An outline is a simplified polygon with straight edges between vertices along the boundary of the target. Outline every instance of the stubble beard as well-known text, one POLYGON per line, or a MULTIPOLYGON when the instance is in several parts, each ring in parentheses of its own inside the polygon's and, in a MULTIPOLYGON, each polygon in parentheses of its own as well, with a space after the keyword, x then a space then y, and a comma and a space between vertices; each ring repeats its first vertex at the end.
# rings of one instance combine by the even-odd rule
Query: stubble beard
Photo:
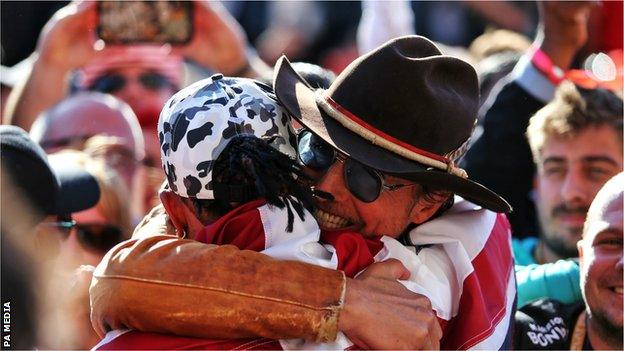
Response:
POLYGON ((551 251, 562 259, 578 257, 578 250, 575 243, 571 245, 567 242, 565 238, 557 234, 542 234, 541 240, 551 251))
POLYGON ((623 350, 624 326, 617 326, 608 318, 606 314, 601 311, 592 311, 589 321, 590 323, 595 322, 596 330, 601 338, 605 340, 608 344, 613 346, 617 350, 623 350))

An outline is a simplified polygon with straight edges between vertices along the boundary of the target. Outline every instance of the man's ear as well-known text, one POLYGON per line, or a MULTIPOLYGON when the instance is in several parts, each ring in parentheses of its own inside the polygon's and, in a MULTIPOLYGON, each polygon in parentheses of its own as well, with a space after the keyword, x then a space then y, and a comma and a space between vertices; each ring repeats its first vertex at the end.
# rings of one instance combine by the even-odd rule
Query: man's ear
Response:
POLYGON ((187 227, 184 212, 187 209, 181 198, 170 189, 165 189, 161 188, 159 192, 159 196, 162 203, 168 215, 170 220, 178 233, 187 233, 187 227))
POLYGON ((196 216, 195 212, 191 209, 185 200, 170 189, 166 188, 161 188, 159 194, 160 199, 173 225, 178 233, 184 233, 184 237, 193 239, 198 232, 204 227, 203 225, 196 216))
POLYGON ((422 195, 419 194, 419 197, 410 214, 412 222, 416 224, 420 224, 426 221, 432 217, 441 207, 451 195, 447 196, 435 196, 435 200, 430 201, 429 199, 425 199, 422 195))

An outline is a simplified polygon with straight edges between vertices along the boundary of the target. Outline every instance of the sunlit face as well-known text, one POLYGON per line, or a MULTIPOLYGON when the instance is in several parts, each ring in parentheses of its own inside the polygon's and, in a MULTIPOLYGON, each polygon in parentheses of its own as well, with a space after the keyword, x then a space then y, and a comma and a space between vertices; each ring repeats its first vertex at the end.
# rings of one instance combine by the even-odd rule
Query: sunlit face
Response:
POLYGON ((116 141, 131 152, 138 158, 143 152, 142 140, 135 140, 141 136, 135 134, 122 112, 106 105, 101 100, 91 100, 87 97, 77 97, 69 99, 54 111, 54 117, 46 121, 38 121, 34 127, 33 138, 39 142, 48 154, 69 148, 82 149, 87 139, 95 135, 104 135, 117 137, 116 141))
MULTIPOLYGON (((426 220, 420 212, 422 206, 418 200, 417 192, 419 188, 414 186, 403 187, 392 191, 384 190, 375 201, 368 203, 363 202, 356 198, 348 189, 345 183, 343 170, 344 164, 340 162, 335 162, 316 186, 316 189, 329 193, 335 197, 333 201, 318 199, 317 204, 317 210, 315 216, 321 228, 333 230, 338 229, 347 229, 355 231, 365 236, 385 235, 396 238, 413 222, 418 223, 426 220)), ((392 177, 386 177, 384 182, 389 185, 405 184, 407 181, 392 177)))
POLYGON ((576 243, 580 238, 587 211, 592 200, 606 181, 622 170, 622 155, 621 140, 614 129, 608 126, 586 128, 574 137, 569 139, 548 138, 545 142, 541 154, 541 158, 538 162, 538 170, 535 187, 536 195, 536 201, 542 232, 542 239, 553 252, 561 257, 573 257, 577 254, 576 243))
POLYGON ((49 154, 68 149, 84 150, 88 139, 98 135, 110 136, 115 138, 107 141, 108 147, 99 147, 88 151, 91 156, 104 159, 109 166, 117 171, 131 193, 135 192, 134 183, 139 165, 144 153, 143 139, 134 125, 136 117, 126 108, 121 108, 115 104, 107 104, 108 100, 99 95, 85 94, 70 97, 54 109, 47 118, 38 120, 33 127, 34 139, 40 142, 45 151, 49 154))
MULTIPOLYGON (((157 73, 140 67, 125 67, 116 69, 108 73, 122 76, 125 80, 125 84, 119 89, 110 93, 128 104, 136 114, 141 124, 145 143, 145 162, 158 166, 160 163, 160 147, 157 135, 157 123, 160 112, 166 102, 176 91, 175 87, 171 84, 166 84, 150 86, 146 86, 141 80, 141 76, 147 73, 157 73)), ((144 199, 145 203, 151 201, 152 195, 156 189, 150 189, 147 191, 150 200, 144 199)))
MULTIPOLYGON (((156 134, 157 121, 161 110, 168 99, 175 93, 176 89, 174 85, 165 75, 153 70, 138 66, 130 66, 126 67, 119 67, 108 71, 103 75, 97 78, 93 84, 89 89, 111 94, 125 102, 130 106, 137 117, 144 133, 156 134)), ((154 142, 155 138, 150 138, 145 140, 145 148, 148 153, 146 158, 158 160, 159 156, 149 152, 158 148, 158 143, 154 142)))
POLYGON ((152 121, 155 128, 161 110, 166 102, 176 91, 171 84, 166 84, 156 88, 149 87, 142 83, 140 77, 146 73, 154 73, 153 71, 140 67, 122 67, 108 73, 118 75, 125 77, 125 83, 121 88, 111 92, 110 93, 130 105, 130 106, 137 116, 143 127, 148 126, 152 121))
POLYGON ((581 271, 581 285, 584 298, 593 320, 606 335, 619 335, 619 340, 622 341, 623 317, 623 273, 623 242, 624 238, 623 229, 623 199, 621 191, 619 195, 614 197, 595 215, 588 219, 583 239, 579 244, 579 259, 581 271))

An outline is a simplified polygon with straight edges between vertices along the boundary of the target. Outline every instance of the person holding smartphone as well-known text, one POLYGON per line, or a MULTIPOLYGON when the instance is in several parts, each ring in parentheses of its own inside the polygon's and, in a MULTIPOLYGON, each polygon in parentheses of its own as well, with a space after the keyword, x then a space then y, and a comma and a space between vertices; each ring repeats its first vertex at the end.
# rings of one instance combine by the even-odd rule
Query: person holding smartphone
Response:
POLYGON ((95 91, 111 94, 129 104, 140 122, 145 142, 145 155, 146 177, 143 202, 147 209, 153 206, 153 197, 164 178, 158 166, 160 158, 156 130, 156 121, 163 105, 183 84, 183 61, 189 60, 209 69, 222 71, 226 74, 256 76, 263 68, 257 60, 249 59, 246 52, 246 38, 241 28, 220 5, 204 2, 186 3, 187 12, 165 10, 176 10, 176 2, 151 3, 131 2, 73 2, 56 13, 43 30, 34 57, 32 71, 23 84, 15 90, 8 103, 6 122, 28 130, 38 115, 64 98, 69 91, 68 80, 72 80, 75 88, 80 91, 95 91), (161 28, 161 35, 153 31, 136 32, 148 25, 161 28), (171 18, 178 18, 176 26, 167 26, 162 23, 172 22, 171 18), (169 12, 174 12, 163 18, 154 18, 169 12), (173 30, 181 26, 187 30, 173 30), (99 40, 98 35, 106 40, 99 40))
MULTIPOLYGON (((79 90, 96 90, 111 93, 130 104, 143 124, 149 124, 157 119, 157 114, 166 100, 182 86, 182 59, 191 60, 203 67, 229 75, 255 77, 268 68, 257 58, 250 58, 246 50, 247 42, 245 35, 238 23, 219 4, 201 1, 193 2, 192 21, 192 35, 187 42, 170 45, 165 42, 121 42, 106 43, 98 39, 97 34, 100 23, 97 2, 85 1, 71 3, 56 13, 43 29, 33 56, 33 68, 24 82, 15 89, 7 104, 5 123, 16 125, 28 130, 39 113, 60 101, 70 91, 67 81, 76 70, 85 69, 92 74, 94 65, 100 68, 98 76, 91 75, 85 80, 78 74, 76 83, 79 90)), ((152 136, 152 143, 146 139, 146 150, 158 159, 157 144, 152 136)), ((154 131, 147 130, 147 135, 154 131)))

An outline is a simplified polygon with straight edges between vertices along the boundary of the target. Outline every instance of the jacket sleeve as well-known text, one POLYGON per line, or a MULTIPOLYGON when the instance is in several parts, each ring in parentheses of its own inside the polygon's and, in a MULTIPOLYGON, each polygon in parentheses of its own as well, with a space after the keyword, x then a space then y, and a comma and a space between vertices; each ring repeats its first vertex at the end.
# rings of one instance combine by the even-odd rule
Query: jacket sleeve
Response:
POLYGON ((345 278, 342 272, 293 261, 278 261, 257 252, 238 249, 230 245, 218 246, 205 244, 167 234, 172 232, 163 210, 149 214, 150 219, 140 224, 132 239, 118 245, 107 253, 95 271, 90 290, 92 324, 100 336, 110 330, 125 328, 195 337, 214 338, 244 338, 248 337, 285 338, 300 338, 321 342, 334 340, 336 336, 338 316, 344 300, 345 278))
POLYGON ((553 263, 548 263, 540 265, 536 264, 532 264, 527 266, 516 266, 516 274, 518 290, 518 307, 520 308, 532 301, 541 298, 548 298, 556 300, 566 304, 576 303, 582 300, 582 296, 580 288, 580 269, 578 263, 574 260, 560 260, 553 263))

